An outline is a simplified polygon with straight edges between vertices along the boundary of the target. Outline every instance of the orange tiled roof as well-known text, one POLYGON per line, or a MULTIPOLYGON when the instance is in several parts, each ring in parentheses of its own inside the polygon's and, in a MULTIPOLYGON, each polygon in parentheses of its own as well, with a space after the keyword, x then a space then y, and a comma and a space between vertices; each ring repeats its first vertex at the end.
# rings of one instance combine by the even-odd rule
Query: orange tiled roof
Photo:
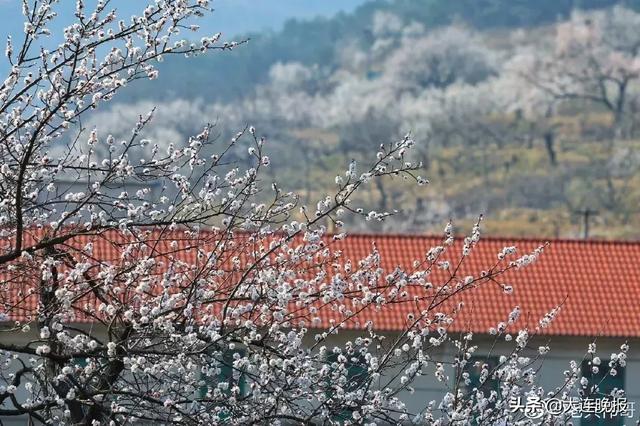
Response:
MULTIPOLYGON (((497 254, 503 247, 515 245, 518 249, 518 255, 529 253, 547 241, 551 242, 537 262, 519 270, 508 271, 503 276, 503 281, 513 285, 514 292, 508 296, 496 285, 483 285, 464 294, 465 307, 450 330, 463 331, 468 328, 472 331, 482 333, 495 326, 500 321, 505 321, 515 305, 520 306, 522 313, 520 324, 525 324, 528 316, 528 326, 535 326, 540 318, 557 305, 563 303, 562 308, 550 327, 544 330, 544 334, 557 335, 593 336, 598 335, 640 337, 640 243, 612 241, 557 240, 483 237, 467 260, 462 273, 477 273, 495 263, 497 254)), ((346 240, 345 251, 356 258, 370 248, 370 241, 375 240, 387 268, 397 265, 410 266, 411 259, 424 257, 424 249, 441 243, 441 237, 395 235, 352 235, 346 240)), ((401 327, 405 312, 386 311, 381 313, 376 326, 387 329, 397 329, 401 327)), ((452 253, 459 254, 459 240, 452 253)))
MULTIPOLYGON (((550 244, 537 262, 521 270, 506 272, 500 281, 511 284, 515 290, 511 295, 505 294, 500 287, 487 283, 462 294, 455 301, 464 300, 465 306, 449 330, 483 333, 501 321, 505 321, 513 308, 518 305, 523 313, 519 325, 534 328, 542 316, 563 302, 562 309, 550 328, 543 330, 544 334, 561 335, 596 335, 640 337, 640 243, 572 240, 551 240, 550 244)), ((424 259, 425 253, 431 247, 442 244, 442 237, 395 235, 361 235, 350 235, 346 240, 331 244, 333 248, 343 251, 343 261, 350 258, 354 263, 368 255, 374 241, 380 253, 385 273, 391 273, 396 266, 411 268, 413 261, 424 259)), ((529 253, 544 243, 544 239, 494 238, 483 237, 465 262, 458 275, 476 274, 496 263, 496 255, 506 246, 516 245, 519 255, 529 253)), ((403 330, 409 313, 415 313, 417 307, 411 303, 400 303, 377 310, 368 310, 363 314, 367 320, 373 320, 377 330, 403 330)), ((114 259, 118 257, 122 247, 102 239, 96 241, 94 256, 103 259, 114 259)), ((36 306, 35 296, 23 301, 24 309, 14 310, 11 319, 32 319, 36 306)), ((460 255, 461 237, 442 260, 456 261, 460 255)), ((446 278, 446 271, 435 270, 428 279, 436 284, 446 278)), ((0 297, 3 304, 17 300, 15 287, 9 296, 0 297)), ((182 252, 186 262, 195 257, 195 250, 182 252)), ((87 242, 89 237, 80 237, 75 240, 77 247, 87 242)), ((450 311, 455 304, 447 303, 441 306, 444 312, 450 311)), ((359 327, 361 321, 348 323, 347 327, 359 327)), ((167 249, 168 243, 159 244, 167 249)))

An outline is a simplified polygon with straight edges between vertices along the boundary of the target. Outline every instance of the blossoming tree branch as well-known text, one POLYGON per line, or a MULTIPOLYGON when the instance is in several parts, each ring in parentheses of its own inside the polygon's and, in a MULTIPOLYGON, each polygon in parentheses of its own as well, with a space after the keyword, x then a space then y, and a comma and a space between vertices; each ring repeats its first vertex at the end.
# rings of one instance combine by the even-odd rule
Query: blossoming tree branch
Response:
MULTIPOLYGON (((535 325, 516 329, 521 310, 515 307, 493 331, 497 339, 515 333, 512 352, 503 354, 498 365, 481 364, 483 380, 496 377, 502 383, 499 391, 461 391, 469 379, 459 368, 452 380, 450 367, 463 367, 475 351, 471 332, 457 337, 447 331, 477 286, 497 286, 507 294, 513 289, 501 280, 502 273, 534 263, 544 248, 520 255, 513 246, 496 253, 496 261, 475 274, 462 274, 463 265, 480 239, 480 220, 464 240, 456 242, 450 223, 439 246, 424 248, 424 256, 407 267, 384 270, 375 244, 363 259, 344 259, 341 248, 347 233, 328 234, 327 225, 341 232, 343 215, 361 216, 363 220, 381 221, 394 212, 365 211, 352 203, 352 195, 371 180, 400 177, 417 184, 425 184, 411 150, 413 143, 409 136, 380 146, 368 165, 350 163, 336 180, 335 191, 320 199, 316 206, 300 205, 298 196, 265 179, 268 144, 252 126, 241 130, 231 141, 218 140, 212 125, 185 141, 156 141, 143 138, 145 126, 153 119, 153 111, 140 116, 128 139, 116 140, 106 128, 84 128, 82 118, 111 100, 120 91, 137 80, 157 78, 156 62, 171 55, 189 56, 232 49, 243 43, 222 42, 219 33, 192 43, 179 37, 198 28, 193 22, 210 11, 207 0, 156 0, 131 17, 119 16, 108 0, 99 0, 90 8, 78 0, 73 21, 58 35, 48 29, 58 18, 56 0, 23 1, 24 36, 6 41, 6 57, 10 68, 0 91, 0 418, 19 416, 41 424, 121 425, 141 422, 156 424, 376 424, 381 423, 450 424, 528 421, 508 408, 511 397, 540 392, 535 383, 536 363, 549 349, 541 346, 532 357, 523 357, 531 338, 550 323, 558 310, 553 309, 535 325), (432 376, 449 386, 441 401, 426 401, 422 410, 410 411, 402 400, 421 376, 432 376), (408 312, 402 333, 390 334, 376 328, 376 314, 395 311, 398 305, 408 312), (455 347, 452 359, 440 359, 442 346, 455 347), (49 37, 60 43, 49 51, 39 41, 49 37)), ((566 398, 579 383, 576 363, 551 393, 566 398)), ((617 359, 624 363, 625 347, 617 359)))

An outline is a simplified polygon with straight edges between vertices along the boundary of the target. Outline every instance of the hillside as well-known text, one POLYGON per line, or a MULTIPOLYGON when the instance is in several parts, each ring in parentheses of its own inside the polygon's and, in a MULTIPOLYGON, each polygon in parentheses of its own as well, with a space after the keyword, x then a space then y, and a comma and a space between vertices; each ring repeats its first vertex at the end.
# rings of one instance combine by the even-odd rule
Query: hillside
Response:
POLYGON ((128 132, 131 126, 123 118, 159 105, 157 123, 148 134, 161 144, 178 143, 207 122, 215 123, 220 138, 230 138, 250 123, 268 138, 272 162, 272 177, 313 205, 334 187, 334 176, 342 174, 352 158, 362 165, 374 158, 378 146, 410 133, 418 145, 416 157, 407 160, 423 162, 431 185, 417 188, 393 179, 374 185, 355 203, 380 211, 399 210, 397 217, 384 224, 367 223, 368 230, 403 232, 437 232, 450 217, 460 225, 471 223, 480 214, 486 215, 485 229, 492 235, 583 237, 587 221, 591 238, 640 239, 640 121, 640 75, 638 51, 640 16, 635 10, 640 2, 588 1, 459 1, 378 0, 366 3, 351 14, 341 14, 333 18, 288 22, 280 32, 253 35, 249 44, 233 51, 191 60, 188 81, 174 78, 183 73, 184 62, 171 61, 161 64, 162 91, 147 91, 143 83, 119 99, 119 105, 92 118, 118 132, 128 132))
POLYGON ((120 100, 126 102, 142 98, 164 101, 175 97, 202 98, 211 101, 227 101, 249 95, 257 85, 267 82, 269 67, 278 62, 299 62, 306 65, 319 64, 337 67, 335 60, 336 46, 347 41, 366 46, 372 42, 372 19, 375 13, 382 11, 390 12, 404 20, 418 22, 430 29, 458 22, 463 22, 477 29, 526 28, 550 23, 567 17, 572 9, 578 7, 586 10, 610 7, 615 4, 623 4, 631 8, 640 9, 640 0, 539 0, 534 2, 526 0, 461 0, 457 1, 437 0, 370 0, 360 6, 352 13, 340 13, 334 17, 286 21, 280 31, 270 31, 234 36, 234 40, 250 40, 249 44, 229 54, 204 56, 186 63, 178 58, 172 58, 161 66, 161 84, 150 91, 150 83, 142 82, 121 95, 120 100), (184 79, 185 67, 189 68, 189 79, 184 79))

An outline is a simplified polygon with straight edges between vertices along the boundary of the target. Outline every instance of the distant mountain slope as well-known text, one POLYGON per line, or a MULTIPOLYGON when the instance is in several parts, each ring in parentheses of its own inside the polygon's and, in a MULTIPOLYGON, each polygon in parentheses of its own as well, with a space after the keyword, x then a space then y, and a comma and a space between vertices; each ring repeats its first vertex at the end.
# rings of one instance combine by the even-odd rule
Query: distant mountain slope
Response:
MULTIPOLYGON (((139 84, 124 94, 119 100, 143 99, 166 100, 178 96, 184 98, 202 98, 207 101, 216 100, 229 100, 248 95, 256 85, 264 82, 270 67, 276 62, 296 61, 306 64, 332 65, 336 48, 343 42, 350 41, 366 44, 369 40, 372 15, 378 10, 390 11, 407 21, 417 21, 430 28, 461 20, 474 27, 483 29, 498 28, 528 27, 556 21, 567 16, 573 8, 594 9, 620 4, 636 9, 640 8, 640 0, 434 0, 372 0, 360 5, 351 13, 342 12, 330 18, 323 16, 305 20, 296 19, 287 21, 280 31, 252 32, 247 37, 251 39, 249 44, 232 52, 209 55, 187 62, 174 58, 161 65, 161 83, 152 91, 147 83, 139 84)), ((311 2, 299 0, 241 0, 236 5, 237 10, 254 7, 265 9, 265 16, 272 16, 264 22, 273 22, 285 13, 288 7, 293 8, 296 14, 326 15, 318 4, 333 4, 334 1, 311 2)), ((254 12, 245 14, 250 21, 261 15, 254 12)), ((359 1, 348 0, 343 8, 353 7, 359 1)))

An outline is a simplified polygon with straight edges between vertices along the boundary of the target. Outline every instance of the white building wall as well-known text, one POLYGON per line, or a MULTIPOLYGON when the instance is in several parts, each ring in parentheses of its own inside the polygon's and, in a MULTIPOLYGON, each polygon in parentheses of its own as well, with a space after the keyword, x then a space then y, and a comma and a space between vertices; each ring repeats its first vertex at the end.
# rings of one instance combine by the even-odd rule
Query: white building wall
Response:
MULTIPOLYGON (((549 344, 551 351, 545 358, 543 367, 538 373, 538 382, 547 390, 551 390, 563 383, 564 371, 568 369, 571 359, 580 362, 586 354, 587 346, 593 339, 579 337, 549 336, 530 343, 532 351, 539 346, 549 344)), ((454 384, 455 372, 449 366, 446 370, 450 382, 446 383, 438 382, 432 374, 420 378, 413 383, 415 390, 413 394, 405 393, 401 395, 401 399, 406 403, 409 412, 415 412, 420 410, 432 400, 438 404, 442 397, 454 384)), ((635 404, 636 412, 632 419, 626 419, 625 425, 635 425, 640 416, 640 339, 633 339, 628 341, 630 347, 624 380, 628 400, 635 404)), ((611 353, 619 351, 620 346, 626 340, 602 337, 597 339, 597 354, 603 361, 608 361, 611 353)), ((25 343, 36 338, 35 332, 29 333, 14 333, 2 335, 3 341, 17 344, 25 343)), ((477 355, 486 355, 493 341, 486 336, 474 336, 474 344, 480 346, 477 355)), ((345 331, 328 342, 327 346, 338 345, 347 340, 351 340, 362 334, 345 331)), ((1 423, 9 426, 30 424, 25 417, 8 417, 0 416, 1 423)), ((493 353, 497 355, 506 354, 513 348, 514 343, 502 342, 495 347, 493 353)), ((449 347, 447 351, 436 352, 432 355, 434 359, 452 361, 455 353, 449 347)), ((390 341, 394 337, 392 334, 388 336, 390 341)), ((313 339, 313 331, 308 337, 313 339)), ((581 423, 577 421, 573 425, 577 426, 581 423)), ((25 393, 23 388, 20 392, 25 393)))
MULTIPOLYGON (((568 370, 571 361, 581 362, 585 356, 588 345, 592 340, 588 338, 552 336, 532 342, 530 347, 535 348, 541 345, 550 345, 550 352, 545 356, 542 369, 538 373, 538 383, 547 391, 553 390, 564 383, 564 371, 568 370)), ((455 374, 452 368, 447 368, 449 379, 448 384, 440 383, 432 375, 423 377, 415 383, 415 393, 402 395, 402 399, 407 403, 408 411, 413 412, 421 409, 427 403, 432 400, 436 400, 436 406, 446 391, 454 386, 455 374)), ((627 398, 635 407, 634 417, 625 419, 625 425, 635 425, 640 417, 640 340, 634 339, 629 341, 630 349, 624 374, 624 385, 627 398)), ((616 353, 620 351, 620 345, 624 343, 624 339, 605 338, 601 337, 597 341, 597 354, 604 362, 609 360, 611 353, 616 353)), ((486 356, 491 345, 492 341, 486 337, 475 336, 474 343, 480 346, 476 354, 480 356, 486 356)), ((508 354, 509 350, 513 348, 512 344, 498 344, 492 354, 497 355, 508 354)), ((451 361, 454 357, 454 353, 450 351, 444 358, 451 361)), ((580 424, 579 420, 573 423, 576 426, 580 424)))

